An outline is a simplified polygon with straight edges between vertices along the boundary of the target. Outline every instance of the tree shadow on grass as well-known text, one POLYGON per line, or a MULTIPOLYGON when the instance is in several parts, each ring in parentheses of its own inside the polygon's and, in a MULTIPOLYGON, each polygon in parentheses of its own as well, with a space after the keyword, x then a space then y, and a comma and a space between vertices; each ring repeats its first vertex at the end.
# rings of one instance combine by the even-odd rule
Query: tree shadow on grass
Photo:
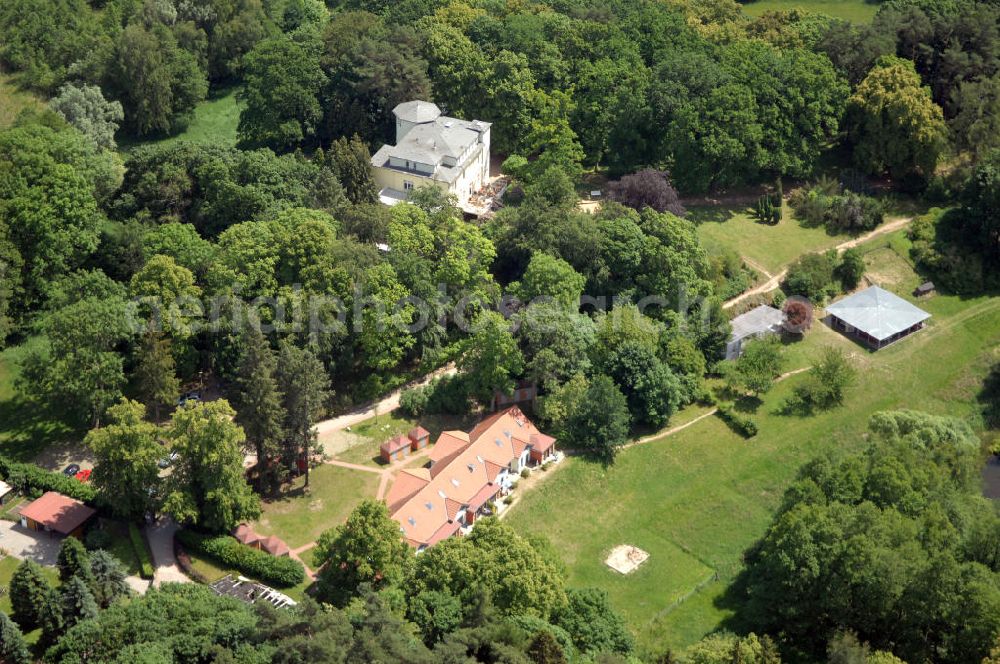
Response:
POLYGON ((687 209, 686 219, 696 224, 700 224, 709 222, 722 223, 728 221, 738 215, 747 212, 748 208, 737 206, 692 206, 687 209))
POLYGON ((983 386, 977 395, 977 402, 982 405, 983 413, 983 417, 987 425, 991 428, 996 428, 1000 427, 1000 364, 996 364, 992 368, 984 380, 983 386))
POLYGON ((756 413, 759 408, 763 403, 762 399, 757 396, 744 395, 736 399, 733 403, 733 410, 741 413, 750 414, 756 413))
POLYGON ((48 446, 69 441, 82 439, 85 429, 66 421, 51 408, 18 396, 0 402, 0 453, 16 461, 23 462, 31 462, 48 446))

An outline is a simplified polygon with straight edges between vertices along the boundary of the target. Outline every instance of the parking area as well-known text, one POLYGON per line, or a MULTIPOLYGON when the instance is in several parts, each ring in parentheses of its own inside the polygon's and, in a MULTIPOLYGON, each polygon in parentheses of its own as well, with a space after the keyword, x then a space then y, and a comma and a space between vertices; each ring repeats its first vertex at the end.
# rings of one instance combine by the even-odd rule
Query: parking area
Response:
POLYGON ((12 556, 21 559, 30 559, 42 565, 52 566, 57 563, 59 549, 63 538, 53 533, 41 533, 28 530, 17 523, 0 519, 0 547, 12 556))

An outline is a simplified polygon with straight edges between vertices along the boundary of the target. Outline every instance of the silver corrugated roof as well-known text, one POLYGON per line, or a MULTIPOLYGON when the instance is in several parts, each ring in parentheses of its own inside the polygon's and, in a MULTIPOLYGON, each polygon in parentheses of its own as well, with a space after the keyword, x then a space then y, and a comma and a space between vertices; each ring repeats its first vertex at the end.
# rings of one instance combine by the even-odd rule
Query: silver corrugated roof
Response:
POLYGON ((877 286, 873 286, 842 299, 826 307, 826 311, 848 324, 878 340, 883 340, 892 336, 930 318, 930 314, 896 295, 877 286))
POLYGON ((761 305, 731 320, 732 332, 731 341, 735 341, 749 336, 775 330, 783 323, 784 317, 782 311, 767 305, 761 305))

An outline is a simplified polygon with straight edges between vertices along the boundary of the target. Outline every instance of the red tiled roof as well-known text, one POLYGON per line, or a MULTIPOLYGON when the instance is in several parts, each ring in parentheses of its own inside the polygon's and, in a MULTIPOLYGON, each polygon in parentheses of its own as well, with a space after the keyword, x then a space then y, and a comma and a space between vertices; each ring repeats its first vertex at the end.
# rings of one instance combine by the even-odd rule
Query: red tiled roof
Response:
POLYGON ((528 446, 528 442, 516 436, 512 438, 512 444, 515 456, 520 456, 528 446))
POLYGON ((553 437, 543 433, 531 434, 531 444, 534 451, 544 452, 551 448, 556 441, 557 440, 553 437))
POLYGON ((261 536, 254 531, 250 525, 244 523, 237 526, 232 533, 235 538, 242 543, 248 545, 253 544, 260 540, 261 536))
POLYGON ((430 433, 425 429, 421 426, 418 426, 410 430, 408 434, 409 439, 413 441, 417 441, 421 439, 429 437, 430 433))
POLYGON ((488 417, 468 434, 456 431, 442 433, 432 450, 431 458, 436 459, 430 470, 431 481, 397 506, 392 513, 392 518, 399 523, 404 539, 417 546, 430 545, 441 534, 449 531, 445 524, 457 522, 458 506, 469 505, 474 500, 480 500, 483 491, 495 493, 497 478, 518 455, 514 447, 520 447, 521 454, 538 430, 516 406, 488 417), (521 441, 518 445, 514 441, 514 435, 521 441))
POLYGON ((461 524, 456 521, 449 521, 441 526, 429 539, 426 546, 430 546, 450 537, 459 531, 461 524))
POLYGON ((95 514, 96 510, 79 501, 50 490, 36 500, 20 509, 21 515, 52 530, 65 535, 70 534, 95 514))
POLYGON ((427 469, 422 468, 418 469, 402 469, 385 498, 391 515, 411 497, 430 482, 430 475, 427 469))
POLYGON ((385 442, 380 446, 380 450, 384 453, 388 454, 392 454, 404 448, 409 447, 411 441, 400 433, 389 440, 385 442))
POLYGON ((259 541, 261 548, 269 553, 273 556, 278 557, 289 555, 290 551, 289 547, 284 541, 274 535, 259 539, 259 541))
POLYGON ((491 461, 485 461, 485 467, 486 471, 488 480, 490 483, 494 482, 499 474, 504 468, 506 466, 502 466, 491 461))
POLYGON ((495 413, 478 423, 469 433, 469 437, 472 442, 474 442, 488 429, 499 420, 513 410, 518 410, 516 406, 511 408, 495 413))
POLYGON ((469 500, 468 507, 468 511, 475 512, 498 493, 501 488, 497 485, 490 483, 482 488, 475 496, 469 500))
POLYGON ((450 520, 456 520, 458 513, 462 508, 462 503, 447 497, 445 500, 445 506, 449 521, 450 520))

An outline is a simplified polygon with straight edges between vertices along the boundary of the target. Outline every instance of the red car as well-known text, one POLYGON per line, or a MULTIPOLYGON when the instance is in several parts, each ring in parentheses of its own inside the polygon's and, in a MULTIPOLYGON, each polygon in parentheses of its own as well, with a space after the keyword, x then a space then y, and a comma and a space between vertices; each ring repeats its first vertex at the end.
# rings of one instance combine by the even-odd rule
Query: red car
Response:
POLYGON ((74 475, 75 479, 81 482, 88 482, 90 478, 92 470, 86 469, 85 470, 81 470, 74 475))

